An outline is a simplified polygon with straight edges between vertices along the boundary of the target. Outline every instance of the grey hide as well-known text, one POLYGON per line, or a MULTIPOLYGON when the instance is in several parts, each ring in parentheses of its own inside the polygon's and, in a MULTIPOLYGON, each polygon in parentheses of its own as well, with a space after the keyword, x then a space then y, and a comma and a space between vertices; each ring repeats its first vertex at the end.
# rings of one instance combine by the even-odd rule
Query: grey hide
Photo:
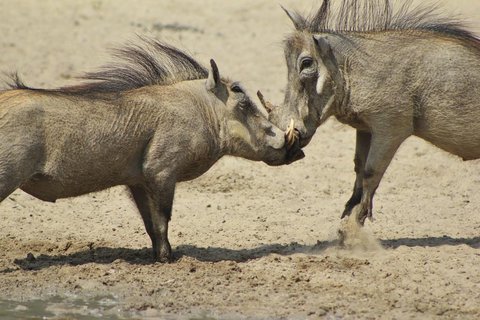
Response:
POLYGON ((356 129, 355 173, 356 177, 352 195, 346 204, 342 218, 351 214, 354 208, 359 222, 363 224, 367 217, 372 217, 372 203, 374 194, 397 149, 405 139, 412 135, 422 138, 440 148, 465 160, 478 159, 480 155, 480 68, 480 40, 457 21, 445 18, 437 14, 434 7, 410 8, 411 1, 405 1, 403 5, 395 10, 390 1, 379 0, 369 1, 344 0, 339 2, 338 10, 334 12, 329 1, 325 0, 317 13, 308 17, 286 10, 296 30, 285 39, 285 55, 288 68, 288 82, 284 103, 271 112, 269 119, 281 128, 285 128, 292 117, 300 136, 300 143, 302 147, 309 143, 316 130, 330 115, 356 129))
POLYGON ((176 182, 195 179, 205 172, 224 155, 236 156, 273 165, 287 164, 302 156, 300 151, 286 149, 285 133, 267 120, 265 111, 258 108, 238 83, 221 78, 213 59, 209 71, 180 50, 160 42, 143 39, 145 43, 120 49, 115 52, 124 61, 118 65, 111 65, 85 76, 90 82, 75 86, 49 90, 28 88, 16 77, 10 89, 0 93, 0 202, 18 188, 42 200, 54 202, 60 198, 73 197, 119 185, 127 185, 143 219, 147 232, 151 239, 155 259, 163 262, 173 259, 167 235, 176 182))

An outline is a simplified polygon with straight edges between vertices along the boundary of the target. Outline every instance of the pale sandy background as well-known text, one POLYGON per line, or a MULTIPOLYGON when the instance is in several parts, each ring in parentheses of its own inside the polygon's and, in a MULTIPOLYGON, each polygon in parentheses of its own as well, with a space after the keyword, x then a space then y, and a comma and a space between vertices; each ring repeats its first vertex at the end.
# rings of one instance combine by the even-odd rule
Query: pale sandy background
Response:
MULTIPOLYGON (((377 193, 374 213, 377 221, 366 225, 367 250, 343 250, 334 245, 339 218, 354 181, 353 162, 354 130, 331 119, 316 135, 305 151, 307 158, 290 166, 275 168, 239 159, 225 158, 200 179, 179 185, 176 194, 170 237, 177 260, 172 264, 149 264, 150 244, 139 215, 122 188, 49 204, 17 191, 0 205, 0 299, 23 301, 17 312, 29 312, 29 300, 58 298, 47 306, 50 312, 60 314, 69 309, 82 314, 96 315, 179 318, 258 319, 372 318, 393 319, 476 319, 480 318, 480 161, 464 162, 415 138, 410 138, 398 152, 377 193), (109 298, 100 304, 86 308, 80 301, 97 301, 105 296, 109 298), (32 253, 37 260, 27 259, 27 253, 32 253), (77 300, 77 310, 68 302, 77 300)), ((319 1, 145 0, 141 1, 85 0, 0 0, 0 71, 18 70, 29 85, 51 87, 71 83, 73 77, 108 61, 107 48, 144 34, 168 41, 188 50, 204 63, 215 57, 222 74, 241 80, 252 94, 259 88, 276 103, 282 100, 286 79, 281 40, 291 29, 290 22, 277 4, 306 11, 319 5, 319 1)), ((444 1, 445 13, 463 15, 473 30, 480 31, 480 2, 472 0, 444 1)))

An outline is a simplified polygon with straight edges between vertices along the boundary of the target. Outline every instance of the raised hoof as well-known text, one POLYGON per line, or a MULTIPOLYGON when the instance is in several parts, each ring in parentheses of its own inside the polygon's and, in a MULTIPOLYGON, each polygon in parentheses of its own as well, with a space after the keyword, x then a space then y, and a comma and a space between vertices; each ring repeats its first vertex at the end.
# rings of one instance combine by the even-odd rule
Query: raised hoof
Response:
POLYGON ((357 219, 358 223, 362 226, 364 226, 365 222, 367 218, 372 222, 374 221, 374 220, 372 212, 367 210, 367 212, 363 211, 361 212, 357 215, 357 219))
POLYGON ((358 223, 362 226, 364 226, 365 222, 367 216, 365 215, 360 217, 359 215, 357 218, 358 223))
POLYGON ((345 208, 342 214, 341 219, 351 215, 354 208, 360 203, 360 199, 354 195, 352 195, 352 196, 347 202, 345 205, 345 208))
POLYGON ((343 212, 341 216, 341 219, 345 219, 343 218, 350 216, 352 212, 353 207, 352 207, 347 203, 343 212))

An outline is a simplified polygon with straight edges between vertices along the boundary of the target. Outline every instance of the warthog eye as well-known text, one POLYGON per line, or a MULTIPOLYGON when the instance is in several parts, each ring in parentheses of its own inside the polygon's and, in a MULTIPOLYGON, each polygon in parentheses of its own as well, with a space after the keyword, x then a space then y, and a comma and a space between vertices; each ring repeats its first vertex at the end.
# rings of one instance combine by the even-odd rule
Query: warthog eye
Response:
POLYGON ((306 57, 302 59, 300 63, 300 72, 313 66, 313 59, 309 57, 306 57))
POLYGON ((244 93, 243 89, 242 88, 239 84, 234 83, 231 87, 230 89, 232 92, 239 93, 244 93))

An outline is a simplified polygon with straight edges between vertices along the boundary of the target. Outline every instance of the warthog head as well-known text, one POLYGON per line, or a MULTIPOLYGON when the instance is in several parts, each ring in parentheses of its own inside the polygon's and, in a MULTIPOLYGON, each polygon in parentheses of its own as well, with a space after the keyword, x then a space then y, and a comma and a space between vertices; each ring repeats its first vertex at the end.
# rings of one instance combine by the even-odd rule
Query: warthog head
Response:
POLYGON ((206 84, 207 90, 213 93, 225 106, 223 109, 223 116, 218 117, 223 120, 221 136, 229 155, 237 156, 256 161, 262 161, 270 165, 277 165, 288 164, 304 157, 303 153, 300 149, 297 136, 293 134, 293 127, 290 127, 288 131, 283 131, 268 120, 264 112, 260 109, 256 105, 238 82, 234 82, 221 78, 215 62, 211 60, 211 66, 206 84))
POLYGON ((285 55, 288 71, 288 81, 283 106, 273 107, 268 119, 281 128, 286 128, 293 117, 295 130, 300 137, 300 146, 303 147, 309 143, 318 126, 333 113, 333 107, 342 102, 344 82, 338 64, 326 35, 313 35, 309 32, 305 31, 299 16, 286 10, 297 30, 285 40, 285 55))

